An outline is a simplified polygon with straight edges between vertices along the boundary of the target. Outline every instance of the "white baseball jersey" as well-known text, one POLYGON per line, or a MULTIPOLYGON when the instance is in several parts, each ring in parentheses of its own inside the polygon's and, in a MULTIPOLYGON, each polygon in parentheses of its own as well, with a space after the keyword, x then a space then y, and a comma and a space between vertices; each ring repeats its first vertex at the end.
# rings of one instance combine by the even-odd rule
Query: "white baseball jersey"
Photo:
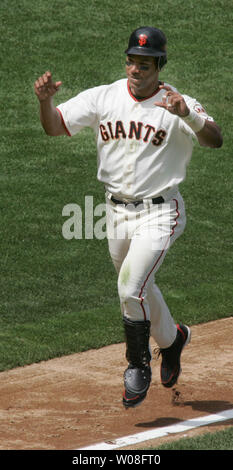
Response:
MULTIPOLYGON (((75 97, 61 104, 57 108, 61 115, 68 133, 71 137, 85 127, 91 127, 96 134, 98 158, 98 168, 97 177, 105 186, 106 190, 120 198, 131 200, 144 199, 161 195, 170 188, 179 185, 185 178, 187 165, 191 157, 195 134, 183 120, 164 109, 154 105, 154 101, 161 101, 166 90, 156 90, 150 98, 138 99, 133 96, 129 88, 127 79, 122 79, 111 84, 95 87, 82 92, 75 97)), ((201 104, 187 95, 183 95, 188 107, 195 110, 206 119, 213 121, 212 117, 207 115, 201 104)), ((166 84, 176 91, 173 86, 166 84)))

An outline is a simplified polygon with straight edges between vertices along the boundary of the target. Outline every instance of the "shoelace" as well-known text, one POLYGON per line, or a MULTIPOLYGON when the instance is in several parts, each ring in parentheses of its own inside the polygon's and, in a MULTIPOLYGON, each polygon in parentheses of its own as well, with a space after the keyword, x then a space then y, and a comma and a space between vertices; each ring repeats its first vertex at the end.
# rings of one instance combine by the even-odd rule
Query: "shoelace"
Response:
POLYGON ((166 360, 171 361, 173 361, 173 355, 171 350, 169 349, 171 348, 164 349, 157 347, 158 348, 154 348, 153 352, 155 355, 155 361, 156 359, 157 361, 162 354, 162 359, 166 361, 166 360))
POLYGON ((153 352, 155 356, 155 360, 158 360, 161 354, 162 354, 161 349, 162 348, 157 347, 155 348, 154 348, 153 352))

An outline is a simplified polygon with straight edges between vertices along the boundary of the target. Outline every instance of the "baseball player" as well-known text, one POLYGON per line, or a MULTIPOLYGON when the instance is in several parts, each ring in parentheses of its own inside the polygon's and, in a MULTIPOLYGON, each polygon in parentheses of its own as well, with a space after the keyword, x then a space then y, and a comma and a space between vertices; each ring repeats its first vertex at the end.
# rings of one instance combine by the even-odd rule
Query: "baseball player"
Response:
POLYGON ((150 335, 157 342, 161 356, 161 382, 164 387, 173 387, 177 381, 181 370, 180 359, 183 348, 189 343, 191 334, 189 327, 182 324, 176 324, 155 281, 155 276, 165 257, 167 250, 182 233, 185 226, 185 206, 178 186, 185 178, 187 165, 191 157, 194 139, 201 145, 214 148, 222 145, 221 130, 197 100, 176 90, 173 86, 159 81, 159 72, 167 62, 166 37, 160 29, 145 26, 132 31, 126 53, 126 78, 107 85, 98 86, 84 91, 56 107, 53 103, 53 97, 61 85, 60 81, 54 82, 50 72, 44 73, 35 83, 35 91, 40 103, 40 119, 46 133, 52 136, 64 135, 73 136, 87 126, 92 128, 96 136, 98 159, 97 177, 105 187, 108 241, 110 254, 118 275, 118 289, 126 340, 126 355, 128 366, 124 373, 123 405, 127 408, 140 404, 146 396, 151 382, 151 362, 150 335))

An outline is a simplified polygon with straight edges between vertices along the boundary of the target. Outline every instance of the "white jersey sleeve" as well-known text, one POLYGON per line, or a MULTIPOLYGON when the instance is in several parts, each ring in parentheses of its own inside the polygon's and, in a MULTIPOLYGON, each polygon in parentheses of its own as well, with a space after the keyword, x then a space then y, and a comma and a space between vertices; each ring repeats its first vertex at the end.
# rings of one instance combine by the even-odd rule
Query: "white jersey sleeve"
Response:
POLYGON ((66 128, 71 136, 75 135, 78 132, 85 127, 90 127, 95 129, 97 124, 96 94, 96 88, 98 87, 86 90, 80 93, 66 102, 58 105, 57 108, 61 115, 66 128))
MULTIPOLYGON (((209 115, 203 107, 195 98, 191 98, 190 96, 184 94, 182 95, 189 109, 195 111, 199 114, 205 119, 209 121, 214 121, 213 117, 209 115)), ((191 134, 193 137, 197 138, 195 133, 187 123, 182 119, 180 119, 180 128, 184 133, 191 134)))

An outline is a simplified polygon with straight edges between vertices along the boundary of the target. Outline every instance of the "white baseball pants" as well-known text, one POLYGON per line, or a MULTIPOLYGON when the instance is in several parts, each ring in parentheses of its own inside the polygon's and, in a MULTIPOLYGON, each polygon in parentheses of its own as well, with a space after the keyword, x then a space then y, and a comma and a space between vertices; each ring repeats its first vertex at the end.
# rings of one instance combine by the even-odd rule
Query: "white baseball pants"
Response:
POLYGON ((177 328, 159 288, 154 282, 154 278, 164 259, 169 248, 184 230, 186 222, 185 209, 182 197, 178 190, 170 199, 162 204, 156 205, 148 204, 146 208, 145 203, 137 206, 116 204, 106 197, 106 214, 108 241, 110 254, 118 275, 118 291, 122 314, 133 321, 151 320, 151 335, 157 343, 160 348, 168 348, 176 338, 177 328))

